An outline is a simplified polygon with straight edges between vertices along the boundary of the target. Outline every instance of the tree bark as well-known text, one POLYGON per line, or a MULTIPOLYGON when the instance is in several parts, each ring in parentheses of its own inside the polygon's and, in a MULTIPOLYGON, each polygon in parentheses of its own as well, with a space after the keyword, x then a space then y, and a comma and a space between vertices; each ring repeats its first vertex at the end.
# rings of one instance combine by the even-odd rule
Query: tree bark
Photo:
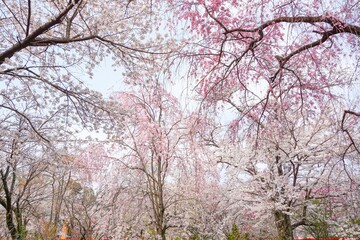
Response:
POLYGON ((27 225, 22 222, 21 210, 19 205, 15 206, 14 207, 12 201, 13 191, 13 187, 15 180, 16 176, 14 172, 12 175, 11 184, 10 189, 7 180, 11 181, 8 179, 10 171, 10 167, 8 166, 4 174, 3 170, 0 170, 1 179, 4 193, 5 197, 0 199, 0 205, 2 205, 5 209, 6 213, 6 217, 5 217, 7 227, 11 236, 12 240, 22 240, 25 236, 26 226, 27 225), (16 219, 15 223, 13 214, 15 214, 16 219))
POLYGON ((279 210, 275 210, 274 213, 275 221, 278 234, 278 240, 293 240, 293 234, 292 227, 291 223, 290 216, 279 210))

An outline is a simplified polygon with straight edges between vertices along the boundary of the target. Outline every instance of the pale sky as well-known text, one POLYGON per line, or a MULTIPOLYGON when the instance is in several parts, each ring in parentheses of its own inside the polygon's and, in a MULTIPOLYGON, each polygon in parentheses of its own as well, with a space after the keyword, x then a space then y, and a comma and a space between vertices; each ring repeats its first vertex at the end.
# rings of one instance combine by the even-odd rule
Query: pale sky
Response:
POLYGON ((116 68, 112 67, 112 62, 108 59, 104 59, 94 70, 94 75, 92 79, 87 79, 89 80, 85 82, 90 89, 101 92, 104 96, 104 97, 108 97, 111 93, 118 91, 122 91, 126 89, 122 81, 122 71, 120 67, 116 68))

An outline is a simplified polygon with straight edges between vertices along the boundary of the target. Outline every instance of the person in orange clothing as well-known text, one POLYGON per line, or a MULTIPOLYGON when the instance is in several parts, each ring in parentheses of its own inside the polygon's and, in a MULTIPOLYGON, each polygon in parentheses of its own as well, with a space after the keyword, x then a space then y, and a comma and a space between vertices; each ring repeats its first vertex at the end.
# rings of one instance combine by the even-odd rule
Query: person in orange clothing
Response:
POLYGON ((68 220, 66 220, 63 225, 61 233, 59 240, 65 240, 67 239, 68 225, 68 220))

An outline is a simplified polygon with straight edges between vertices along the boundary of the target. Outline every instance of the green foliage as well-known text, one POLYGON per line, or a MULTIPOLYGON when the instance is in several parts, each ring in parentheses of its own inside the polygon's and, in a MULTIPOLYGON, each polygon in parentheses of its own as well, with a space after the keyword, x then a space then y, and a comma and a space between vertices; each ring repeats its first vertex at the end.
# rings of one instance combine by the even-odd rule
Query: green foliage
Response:
POLYGON ((334 210, 331 206, 331 199, 326 198, 324 199, 313 199, 312 202, 313 206, 312 207, 312 211, 309 212, 307 218, 309 224, 303 228, 309 234, 316 239, 325 238, 335 237, 333 233, 335 225, 329 223, 329 219, 334 215, 334 210))
POLYGON ((226 239, 229 240, 250 240, 249 235, 248 233, 241 233, 238 228, 238 227, 235 223, 232 227, 232 228, 230 232, 226 234, 226 239))
POLYGON ((321 203, 319 199, 313 199, 312 202, 312 204, 318 206, 316 207, 320 206, 321 203))
POLYGON ((325 238, 336 237, 335 235, 331 233, 331 228, 333 227, 329 224, 324 216, 318 216, 312 215, 311 218, 311 223, 307 226, 304 227, 304 230, 313 237, 318 240, 319 239, 325 238))
POLYGON ((149 235, 152 236, 156 236, 156 231, 157 230, 153 229, 150 228, 146 230, 149 235))
POLYGON ((323 221, 322 219, 312 223, 311 225, 306 227, 305 230, 312 236, 317 239, 324 238, 328 238, 329 236, 329 227, 328 223, 324 220, 323 221))
POLYGON ((201 237, 199 233, 195 233, 191 235, 189 239, 190 240, 201 240, 201 237))
POLYGON ((360 226, 360 218, 356 218, 358 219, 354 219, 353 218, 352 223, 360 226))
POLYGON ((23 240, 27 239, 26 236, 27 238, 27 234, 26 225, 21 225, 18 229, 18 235, 19 239, 23 240))

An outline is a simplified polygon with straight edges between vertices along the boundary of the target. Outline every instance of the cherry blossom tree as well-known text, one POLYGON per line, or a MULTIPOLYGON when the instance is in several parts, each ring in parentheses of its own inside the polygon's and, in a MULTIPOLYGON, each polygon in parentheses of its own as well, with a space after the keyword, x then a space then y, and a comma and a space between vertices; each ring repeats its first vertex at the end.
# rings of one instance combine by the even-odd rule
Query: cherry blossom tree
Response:
POLYGON ((248 231, 255 235, 259 225, 271 219, 266 235, 272 236, 274 227, 281 240, 292 240, 296 229, 313 226, 314 213, 326 203, 335 203, 341 205, 331 209, 333 223, 358 219, 357 211, 350 212, 358 202, 354 200, 358 195, 359 143, 359 111, 350 88, 359 80, 360 35, 359 18, 360 6, 356 0, 269 1, 265 0, 243 1, 199 0, 163 1, 100 1, 94 0, 50 1, 28 0, 10 1, 2 0, 0 4, 0 86, 0 90, 1 169, 0 200, 8 230, 13 239, 26 237, 27 225, 37 219, 57 227, 62 216, 69 217, 74 231, 78 229, 83 237, 108 234, 123 238, 142 238, 150 235, 165 239, 169 236, 222 238, 232 229, 248 231), (107 57, 112 57, 115 66, 127 69, 124 81, 133 85, 133 91, 114 94, 115 101, 110 104, 104 101, 99 93, 88 90, 83 79, 92 77, 93 68, 107 57), (199 112, 189 117, 176 100, 160 83, 171 71, 177 59, 187 59, 190 67, 189 76, 195 80, 195 90, 201 100, 199 112), (44 160, 47 152, 71 146, 70 142, 82 128, 109 133, 108 143, 90 146, 89 150, 76 149, 69 168, 59 162, 61 170, 44 160), (183 41, 173 58, 174 42, 183 41), (45 188, 51 192, 46 199, 39 199, 45 188), (50 216, 38 209, 46 205, 50 216), (47 182, 42 189, 39 185, 39 179, 47 182), (177 34, 183 26, 186 34, 177 34), (227 125, 226 130, 213 127, 227 125), (338 190, 335 185, 341 185, 343 190, 338 190), (170 38, 167 31, 175 33, 170 38), (340 209, 347 213, 340 216, 340 209))
MULTIPOLYGON (((117 102, 123 113, 121 117, 119 135, 114 145, 108 149, 105 155, 112 159, 112 172, 118 173, 114 177, 120 184, 121 190, 116 197, 118 201, 127 203, 126 212, 118 211, 119 217, 128 221, 122 225, 128 227, 124 229, 120 227, 117 236, 132 237, 146 237, 157 236, 162 239, 170 237, 190 237, 192 234, 210 232, 209 227, 210 223, 202 218, 200 212, 213 203, 216 209, 215 201, 206 203, 201 197, 207 195, 211 198, 206 186, 213 186, 213 190, 217 189, 215 184, 219 179, 216 171, 210 170, 207 174, 203 169, 210 169, 206 162, 207 156, 201 148, 201 144, 195 135, 199 133, 196 114, 188 116, 182 111, 177 99, 173 96, 155 79, 152 84, 135 87, 133 92, 122 92, 114 94, 113 99, 117 102), (196 226, 201 221, 208 228, 196 226)), ((209 215, 213 214, 210 210, 209 215)))
MULTIPOLYGON (((34 215, 35 227, 34 235, 45 239, 48 238, 54 238, 61 230, 66 220, 68 219, 66 201, 70 192, 74 191, 74 176, 78 172, 75 166, 75 157, 71 154, 67 152, 67 150, 63 148, 59 148, 51 157, 49 162, 47 164, 47 168, 42 177, 41 181, 45 188, 44 192, 45 192, 43 201, 39 205, 34 215)), ((65 146, 70 147, 70 143, 65 146)))
MULTIPOLYGON (((65 215, 69 222, 70 235, 73 237, 85 238, 98 238, 110 236, 114 233, 113 224, 114 221, 112 211, 121 208, 119 205, 124 204, 115 200, 120 191, 117 187, 122 185, 120 184, 122 177, 115 176, 115 168, 113 169, 111 158, 107 158, 106 143, 92 143, 77 151, 76 157, 74 157, 73 166, 72 185, 66 195, 65 204, 65 215)), ((120 219, 117 223, 121 223, 120 219)), ((120 227, 116 224, 115 226, 120 227)))
MULTIPOLYGON (((28 225, 32 226, 39 204, 48 197, 44 193, 47 185, 44 181, 44 173, 48 167, 48 163, 47 158, 52 154, 53 150, 46 142, 38 141, 32 138, 33 133, 27 122, 18 118, 18 125, 8 125, 7 129, 2 128, 2 132, 8 134, 1 137, 1 164, 0 173, 1 177, 0 192, 0 205, 5 214, 2 224, 6 224, 7 228, 6 232, 10 233, 11 239, 27 239, 28 231, 28 225)), ((4 121, 12 118, 15 116, 7 116, 4 121)))
POLYGON ((2 39, 0 46, 1 99, 0 106, 2 111, 11 112, 17 114, 29 123, 33 131, 40 137, 46 138, 39 130, 41 123, 23 111, 20 106, 29 99, 33 99, 37 104, 31 108, 39 116, 52 117, 56 112, 63 111, 63 117, 58 122, 65 122, 69 125, 81 125, 90 130, 100 128, 99 122, 109 118, 110 113, 105 107, 100 94, 89 90, 83 82, 91 76, 95 66, 101 62, 105 57, 112 56, 114 60, 114 65, 133 71, 141 71, 136 67, 141 64, 143 68, 150 62, 156 62, 156 53, 165 53, 171 50, 168 45, 166 52, 160 43, 162 39, 159 35, 155 33, 159 26, 154 26, 151 22, 157 21, 161 14, 155 14, 159 9, 149 1, 128 1, 112 2, 79 0, 73 1, 39 1, 35 0, 7 1, 0 2, 0 32, 2 39), (150 19, 153 21, 144 21, 144 19, 150 19))
POLYGON ((144 178, 142 182, 144 194, 149 201, 150 223, 154 228, 157 235, 161 236, 161 239, 166 239, 166 231, 172 227, 170 221, 168 214, 168 209, 173 203, 172 194, 168 185, 174 175, 170 175, 172 171, 181 171, 173 168, 178 164, 185 164, 179 153, 184 133, 181 128, 182 116, 178 106, 176 100, 159 85, 157 86, 141 89, 139 94, 127 93, 123 93, 119 96, 119 100, 125 110, 129 113, 129 117, 125 121, 126 132, 124 140, 121 144, 125 147, 126 154, 119 159, 122 166, 136 172, 144 178))
MULTIPOLYGON (((11 191, 21 189, 18 181, 26 183, 23 187, 29 189, 30 180, 34 182, 34 175, 46 182, 45 187, 52 186, 49 203, 45 209, 49 210, 50 216, 36 212, 38 218, 50 226, 59 224, 64 206, 63 202, 67 189, 67 185, 71 179, 69 171, 59 176, 49 165, 36 165, 40 160, 31 149, 30 144, 35 149, 42 147, 52 149, 64 146, 69 147, 69 143, 76 138, 73 134, 85 128, 90 131, 102 127, 101 122, 109 126, 110 112, 100 94, 90 90, 84 85, 84 80, 91 77, 95 66, 108 56, 114 57, 114 64, 133 71, 140 65, 145 66, 156 61, 156 53, 167 53, 170 48, 157 43, 163 39, 155 33, 159 26, 152 25, 152 21, 142 21, 147 18, 156 21, 161 15, 154 13, 159 9, 149 1, 98 2, 94 1, 45 1, 30 0, 26 1, 0 1, 0 34, 2 38, 0 45, 0 84, 1 88, 0 99, 2 144, 1 150, 4 154, 1 170, 2 178, 1 192, 2 196, 2 205, 7 212, 7 224, 13 238, 20 234, 20 230, 26 232, 24 220, 18 213, 16 220, 11 219, 16 210, 29 208, 14 205, 23 195, 11 191), (54 181, 35 175, 48 169, 54 181), (18 141, 28 153, 24 149, 20 160, 18 141), (26 168, 30 172, 21 177, 19 171, 26 168), (20 130, 14 128, 21 122, 20 130), (19 138, 24 132, 25 140, 19 138)), ((27 204, 38 192, 32 188, 26 200, 27 204)))
MULTIPOLYGON (((246 170, 250 176, 255 176, 258 186, 254 186, 253 191, 263 190, 272 204, 266 201, 260 201, 265 206, 271 206, 275 223, 280 239, 293 239, 293 228, 305 222, 291 223, 291 205, 300 199, 293 199, 287 191, 301 185, 301 189, 311 192, 314 184, 330 175, 329 171, 344 153, 357 151, 358 139, 353 139, 345 126, 341 127, 340 120, 343 113, 356 113, 356 109, 350 109, 341 105, 342 93, 348 91, 358 79, 359 45, 359 24, 358 20, 359 4, 355 1, 315 1, 303 2, 297 1, 252 1, 248 2, 236 1, 182 1, 176 13, 178 17, 189 21, 188 27, 194 40, 182 53, 184 57, 190 57, 192 63, 190 73, 198 80, 197 91, 203 97, 202 110, 231 108, 235 116, 229 125, 229 131, 239 143, 238 150, 248 152, 234 156, 235 165, 246 170), (342 143, 346 141, 351 143, 345 149, 342 143), (332 140, 323 142, 330 135, 332 140), (348 135, 347 141, 342 132, 348 135)), ((310 194, 303 193, 304 197, 310 194)))
MULTIPOLYGON (((228 181, 232 183, 230 190, 236 196, 241 194, 242 198, 233 197, 234 200, 239 201, 239 206, 247 206, 253 214, 257 215, 258 219, 272 212, 278 231, 287 231, 286 235, 292 236, 292 230, 312 224, 309 218, 308 213, 314 199, 322 199, 325 195, 318 195, 321 190, 332 188, 328 196, 339 201, 346 192, 348 188, 343 188, 344 192, 337 190, 332 186, 340 185, 334 179, 340 179, 338 175, 342 176, 343 184, 350 186, 351 182, 343 169, 350 168, 348 164, 342 162, 342 154, 348 146, 345 135, 341 134, 339 122, 335 114, 331 116, 327 112, 334 112, 331 107, 325 105, 320 108, 322 113, 305 121, 293 111, 288 109, 280 114, 276 113, 266 127, 262 127, 258 135, 247 132, 239 134, 236 143, 229 142, 225 152, 219 154, 219 163, 229 167, 229 174, 228 181), (239 183, 234 185, 235 181, 239 183)), ((244 124, 243 120, 239 124, 244 124)))

